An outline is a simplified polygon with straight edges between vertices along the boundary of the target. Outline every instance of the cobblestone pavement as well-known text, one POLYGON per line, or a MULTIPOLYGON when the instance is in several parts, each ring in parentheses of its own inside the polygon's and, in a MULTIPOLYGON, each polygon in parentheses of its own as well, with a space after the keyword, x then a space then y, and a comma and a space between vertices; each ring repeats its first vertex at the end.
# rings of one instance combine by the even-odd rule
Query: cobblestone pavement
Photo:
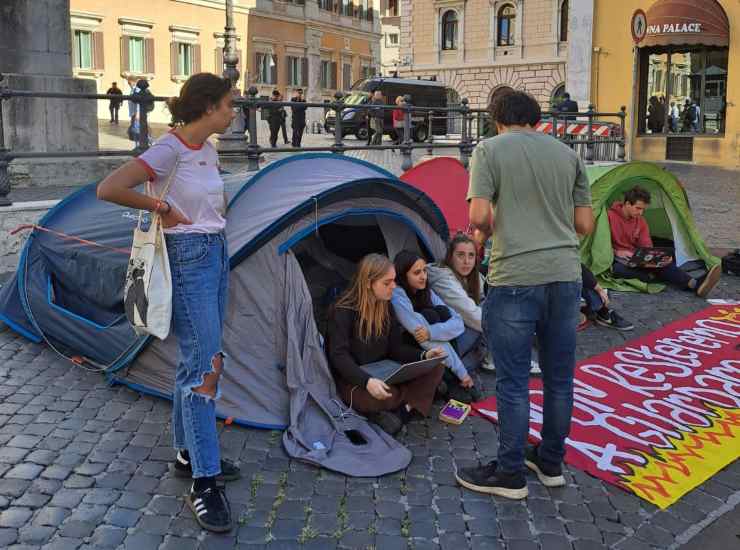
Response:
MULTIPOLYGON (((574 550, 675 548, 737 503, 740 496, 740 462, 733 463, 665 512, 579 471, 567 468, 568 487, 548 490, 530 476, 528 500, 513 502, 461 490, 453 478, 453 464, 464 467, 496 456, 496 426, 483 419, 471 418, 457 428, 432 420, 411 423, 400 438, 413 452, 413 461, 404 472, 376 479, 352 479, 290 460, 282 450, 280 433, 221 425, 223 455, 240 462, 245 478, 227 485, 238 527, 228 536, 212 536, 199 529, 181 499, 189 484, 171 476, 170 403, 120 387, 108 387, 101 376, 66 364, 45 347, 27 342, 0 326, 0 547, 17 549, 130 548, 138 550, 248 548, 447 549, 574 550)), ((593 327, 579 334, 578 359, 596 354, 707 306, 705 302, 688 293, 669 290, 660 295, 613 294, 614 306, 635 323, 635 331, 625 334, 593 327)), ((715 292, 716 297, 740 296, 740 279, 726 277, 715 292)), ((478 381, 486 392, 493 392, 495 377, 485 372, 478 381)))
MULTIPOLYGON (((281 448, 280 433, 221 425, 223 455, 241 463, 244 479, 227 485, 238 527, 228 536, 213 536, 200 530, 181 499, 189 484, 173 477, 169 468, 172 458, 169 403, 122 387, 108 387, 101 376, 68 365, 45 347, 30 343, 0 325, 0 548, 26 549, 39 548, 218 549, 222 548, 415 549, 589 550, 603 548, 634 550, 675 548, 701 540, 703 549, 728 548, 715 537, 695 538, 716 519, 736 517, 740 495, 740 462, 735 462, 665 511, 574 469, 567 468, 568 487, 548 490, 530 477, 528 500, 513 502, 461 490, 454 482, 453 465, 465 466, 492 459, 497 450, 496 427, 484 419, 471 418, 457 428, 432 420, 412 423, 399 438, 413 451, 413 462, 404 472, 376 479, 352 479, 290 460, 281 448)), ((613 293, 614 306, 636 326, 629 334, 591 327, 578 335, 578 359, 593 356, 705 307, 707 303, 687 293, 670 290, 655 296, 613 293)), ((731 217, 738 204, 737 172, 681 165, 669 165, 685 183, 700 229, 712 247, 739 247, 737 227, 731 217)), ((740 297, 740 278, 724 277, 713 297, 740 297)), ((389 152, 353 154, 400 170, 400 156, 389 152)), ((478 381, 485 392, 494 392, 495 376, 483 373, 478 381)), ((17 200, 38 200, 29 190, 15 190, 17 200)))

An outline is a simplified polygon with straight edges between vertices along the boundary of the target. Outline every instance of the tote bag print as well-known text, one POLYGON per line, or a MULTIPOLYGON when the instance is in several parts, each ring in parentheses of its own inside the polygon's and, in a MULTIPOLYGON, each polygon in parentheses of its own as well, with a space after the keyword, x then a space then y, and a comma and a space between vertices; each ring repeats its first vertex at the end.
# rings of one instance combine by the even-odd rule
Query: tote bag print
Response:
MULTIPOLYGON (((170 329, 172 309, 172 282, 165 240, 160 215, 153 212, 151 224, 147 230, 142 229, 142 212, 140 212, 138 224, 134 231, 132 247, 124 287, 124 308, 128 320, 138 335, 150 334, 160 339, 166 339, 170 329)), ((170 175, 160 198, 161 201, 168 191, 173 175, 176 171, 176 166, 170 175)))

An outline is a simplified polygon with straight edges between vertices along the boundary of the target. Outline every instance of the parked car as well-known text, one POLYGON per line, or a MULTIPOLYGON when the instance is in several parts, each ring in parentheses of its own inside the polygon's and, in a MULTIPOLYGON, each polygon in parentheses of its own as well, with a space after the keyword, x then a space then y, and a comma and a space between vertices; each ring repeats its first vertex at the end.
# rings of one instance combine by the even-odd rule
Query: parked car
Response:
MULTIPOLYGON (((429 80, 375 77, 357 82, 343 101, 346 107, 343 111, 342 126, 343 137, 353 133, 359 140, 367 140, 369 130, 367 120, 368 109, 364 108, 369 101, 373 91, 378 90, 382 91, 387 105, 394 105, 398 96, 411 95, 411 105, 421 107, 447 107, 447 88, 440 82, 429 80)), ((412 113, 412 138, 420 142, 427 140, 429 135, 428 120, 426 113, 412 113)), ((432 129, 433 135, 445 135, 447 131, 446 112, 433 112, 432 129)), ((327 133, 333 133, 336 121, 336 113, 330 109, 325 116, 324 126, 327 133)), ((384 133, 393 135, 392 111, 387 109, 384 113, 384 133)))

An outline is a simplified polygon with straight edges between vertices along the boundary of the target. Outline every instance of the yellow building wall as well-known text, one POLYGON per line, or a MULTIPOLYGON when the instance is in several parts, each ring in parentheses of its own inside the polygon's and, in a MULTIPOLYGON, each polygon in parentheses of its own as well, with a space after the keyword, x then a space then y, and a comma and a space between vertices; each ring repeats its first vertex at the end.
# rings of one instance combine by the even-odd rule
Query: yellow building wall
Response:
MULTIPOLYGON (((71 14, 85 12, 103 17, 98 30, 103 33, 104 45, 104 69, 93 75, 86 70, 78 74, 83 78, 93 78, 97 81, 98 93, 104 93, 115 80, 126 95, 130 90, 122 73, 120 38, 123 30, 118 18, 147 21, 153 24, 150 37, 154 39, 154 77, 150 79, 150 90, 156 96, 172 96, 178 94, 182 83, 172 79, 170 45, 172 41, 171 25, 198 28, 198 43, 201 48, 201 71, 221 73, 222 69, 216 66, 215 51, 219 44, 213 33, 223 33, 225 20, 224 10, 168 0, 128 0, 124 2, 101 2, 97 0, 71 0, 71 14)), ((235 24, 240 40, 237 47, 246 53, 247 14, 235 13, 235 24)), ((165 106, 158 103, 149 119, 155 122, 169 122, 169 114, 165 106)), ((108 101, 98 101, 98 116, 102 119, 109 118, 108 101)), ((239 68, 241 74, 240 87, 245 81, 245 64, 242 58, 239 68)), ((124 103, 119 114, 122 121, 127 118, 127 107, 124 103)))
MULTIPOLYGON (((630 21, 635 10, 639 8, 647 11, 653 3, 649 0, 596 0, 594 18, 592 72, 592 95, 597 111, 615 112, 623 105, 627 107, 627 134, 629 138, 630 157, 635 160, 665 161, 666 138, 649 136, 639 137, 635 135, 634 115, 636 111, 636 99, 637 87, 634 81, 635 49, 630 30, 630 21)), ((734 169, 740 169, 740 34, 740 3, 736 0, 719 0, 727 15, 730 23, 730 42, 728 68, 726 129, 724 137, 697 137, 694 141, 694 162, 698 164, 714 165, 734 169)))

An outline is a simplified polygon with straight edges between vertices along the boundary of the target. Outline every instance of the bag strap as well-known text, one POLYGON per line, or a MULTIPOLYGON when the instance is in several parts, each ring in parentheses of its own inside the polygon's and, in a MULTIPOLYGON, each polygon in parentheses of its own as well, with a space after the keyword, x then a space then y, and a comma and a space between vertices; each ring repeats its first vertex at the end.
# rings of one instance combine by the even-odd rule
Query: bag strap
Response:
MULTIPOLYGON (((162 201, 166 196, 168 191, 171 186, 173 180, 178 168, 180 159, 180 154, 178 153, 176 157, 175 164, 168 176, 163 190, 157 200, 162 201)), ((153 197, 152 183, 149 179, 146 184, 146 194, 153 197)), ((144 210, 140 210, 137 228, 140 229, 143 217, 144 210)), ((153 222, 161 216, 158 212, 153 212, 153 216, 152 220, 153 222)))

